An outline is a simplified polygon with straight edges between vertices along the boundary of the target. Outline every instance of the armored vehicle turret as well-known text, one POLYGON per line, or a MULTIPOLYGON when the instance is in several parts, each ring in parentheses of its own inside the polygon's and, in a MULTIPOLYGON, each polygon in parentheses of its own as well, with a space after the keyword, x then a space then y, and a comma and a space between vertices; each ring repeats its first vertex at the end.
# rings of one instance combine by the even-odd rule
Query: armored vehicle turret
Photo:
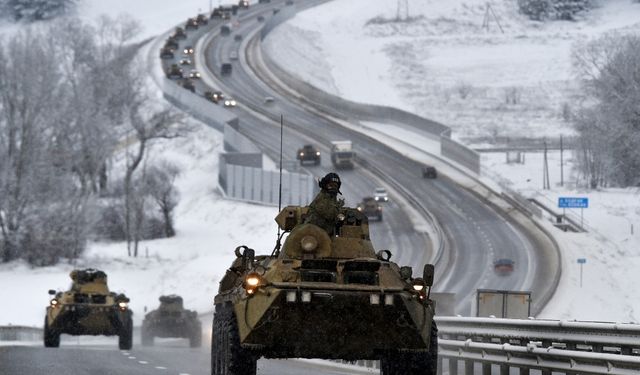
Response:
POLYGON ((156 309, 146 314, 142 324, 141 337, 142 345, 147 346, 153 345, 155 337, 177 337, 188 338, 191 347, 201 347, 202 333, 201 321, 198 319, 196 311, 184 309, 182 296, 174 295, 168 295, 159 297, 160 306, 156 309))
POLYGON ((368 218, 356 209, 344 207, 337 216, 333 233, 305 221, 309 207, 288 206, 277 215, 276 222, 288 237, 280 249, 279 241, 271 254, 256 256, 253 249, 241 245, 235 251, 236 259, 221 280, 215 300, 215 312, 212 331, 212 375, 227 374, 255 374, 257 358, 312 358, 358 360, 381 360, 382 375, 435 375, 437 364, 437 329, 433 319, 435 312, 430 292, 433 281, 433 265, 426 265, 421 276, 414 279, 411 267, 401 267, 390 260, 392 252, 385 250, 375 251, 369 236, 368 218))
POLYGON ((129 299, 123 294, 119 294, 109 291, 107 284, 107 275, 102 271, 91 269, 73 270, 70 274, 72 281, 70 289, 64 292, 49 290, 49 294, 55 296, 50 300, 50 304, 46 309, 46 313, 44 325, 44 347, 59 347, 61 334, 78 335, 119 335, 119 349, 128 350, 132 348, 132 335, 133 329, 132 312, 128 307, 129 299))

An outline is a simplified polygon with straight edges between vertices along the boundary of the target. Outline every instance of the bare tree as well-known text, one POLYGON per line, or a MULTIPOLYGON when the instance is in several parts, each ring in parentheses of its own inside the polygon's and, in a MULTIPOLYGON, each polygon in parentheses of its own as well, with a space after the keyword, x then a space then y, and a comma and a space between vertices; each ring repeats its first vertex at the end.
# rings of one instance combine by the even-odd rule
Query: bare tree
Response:
POLYGON ((173 211, 177 205, 179 195, 175 185, 175 181, 180 172, 176 165, 166 162, 162 162, 157 166, 153 166, 147 169, 145 178, 146 190, 157 206, 162 216, 164 227, 164 233, 165 237, 171 237, 175 236, 175 229, 173 223, 173 211))
POLYGON ((640 110, 638 106, 640 102, 640 37, 633 35, 624 36, 612 34, 586 44, 575 50, 573 55, 575 68, 582 79, 587 97, 575 120, 576 126, 582 140, 584 160, 583 173, 588 174, 591 187, 601 186, 609 181, 620 186, 639 185, 640 178, 640 150, 637 146, 640 141, 640 110))
POLYGON ((128 252, 129 256, 137 257, 138 253, 138 243, 140 239, 140 222, 134 222, 133 219, 134 208, 133 203, 136 198, 132 195, 136 192, 132 187, 132 182, 133 174, 140 165, 144 157, 149 143, 156 139, 172 139, 180 136, 183 130, 178 122, 182 117, 169 110, 163 110, 152 113, 149 119, 143 118, 141 104, 141 102, 132 101, 129 110, 129 123, 134 134, 137 144, 137 149, 128 160, 124 179, 125 197, 127 244, 128 252), (133 243, 133 250, 130 248, 133 243))

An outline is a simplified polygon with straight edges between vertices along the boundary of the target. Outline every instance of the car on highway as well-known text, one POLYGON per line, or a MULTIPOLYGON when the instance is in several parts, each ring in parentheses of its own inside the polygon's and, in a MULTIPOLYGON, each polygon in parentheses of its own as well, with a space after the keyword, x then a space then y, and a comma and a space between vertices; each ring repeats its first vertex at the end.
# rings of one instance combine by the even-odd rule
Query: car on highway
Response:
POLYGON ((191 65, 192 63, 191 59, 186 57, 184 57, 179 61, 180 65, 191 65))
POLYGON ((377 187, 374 191, 374 199, 378 202, 387 202, 389 201, 388 194, 385 188, 381 187, 377 187))
POLYGON ((257 16, 257 21, 260 22, 264 22, 265 19, 264 16, 260 15, 261 16, 257 16))
POLYGON ((512 259, 506 258, 499 258, 501 259, 496 259, 494 262, 494 271, 497 275, 502 276, 507 276, 511 274, 513 272, 515 263, 512 259))
POLYGON ((164 295, 159 298, 160 304, 158 308, 147 313, 144 318, 141 329, 141 342, 143 346, 150 346, 154 344, 155 337, 170 338, 185 338, 189 339, 190 347, 196 348, 201 346, 202 340, 202 325, 195 310, 186 310, 183 305, 183 297, 176 295, 164 295))
POLYGON ((243 40, 243 38, 242 34, 235 34, 234 37, 234 41, 239 42, 243 40))
POLYGON ((433 179, 437 178, 437 171, 435 167, 433 166, 428 166, 428 165, 422 167, 422 177, 425 178, 433 179))
POLYGON ((235 99, 231 98, 227 98, 225 99, 224 100, 224 106, 232 108, 232 107, 236 107, 237 103, 235 99))
POLYGON ((189 78, 196 79, 197 79, 201 78, 201 74, 198 70, 194 69, 192 69, 189 74, 189 78))
POLYGON ((185 46, 183 50, 184 55, 193 55, 194 51, 194 48, 191 46, 185 46))
POLYGON ((270 105, 274 103, 275 101, 274 97, 270 96, 266 96, 263 101, 265 105, 270 105))
POLYGON ((247 0, 240 0, 238 4, 239 7, 242 8, 249 8, 249 1, 247 0))
POLYGON ((165 47, 166 48, 176 51, 179 47, 179 44, 177 39, 175 37, 171 36, 166 40, 165 47))
POLYGON ((237 51, 231 51, 229 55, 229 59, 232 60, 236 60, 238 59, 238 55, 237 51))
POLYGON ((224 99, 224 95, 222 92, 218 91, 205 91, 204 96, 206 99, 211 101, 214 103, 218 104, 219 102, 220 101, 224 99))

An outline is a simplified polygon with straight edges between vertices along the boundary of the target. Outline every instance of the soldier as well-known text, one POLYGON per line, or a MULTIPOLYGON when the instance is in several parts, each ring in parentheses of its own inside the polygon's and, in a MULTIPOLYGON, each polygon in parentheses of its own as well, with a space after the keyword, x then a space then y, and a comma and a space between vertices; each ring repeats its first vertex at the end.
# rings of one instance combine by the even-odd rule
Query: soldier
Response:
POLYGON ((344 199, 337 199, 337 194, 342 194, 340 191, 341 182, 339 176, 335 173, 329 173, 318 182, 321 189, 309 206, 308 214, 304 223, 310 223, 318 226, 325 230, 330 236, 334 235, 336 224, 336 218, 344 204, 344 199))

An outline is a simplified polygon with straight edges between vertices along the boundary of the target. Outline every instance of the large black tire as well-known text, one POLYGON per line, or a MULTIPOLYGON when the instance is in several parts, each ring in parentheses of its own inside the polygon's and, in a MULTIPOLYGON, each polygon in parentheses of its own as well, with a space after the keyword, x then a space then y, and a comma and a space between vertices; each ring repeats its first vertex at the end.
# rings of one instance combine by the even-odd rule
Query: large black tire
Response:
POLYGON ((382 375, 437 375, 437 328, 434 321, 431 328, 430 347, 428 352, 417 353, 403 352, 391 352, 382 357, 380 363, 382 375))
POLYGON ((200 324, 195 324, 190 333, 189 339, 190 347, 193 348, 197 348, 201 347, 202 343, 202 328, 200 324))
POLYGON ((249 351, 241 347, 239 337, 237 322, 231 305, 217 305, 213 321, 211 353, 211 375, 255 375, 257 371, 257 356, 249 351))
POLYGON ((46 316, 45 318, 44 325, 44 346, 47 347, 53 347, 55 348, 59 347, 60 343, 60 333, 50 328, 48 324, 48 320, 46 316))
POLYGON ((154 336, 150 328, 147 327, 146 328, 144 324, 141 329, 141 344, 144 346, 153 346, 154 344, 154 336))
POLYGON ((119 334, 119 350, 129 350, 132 348, 133 334, 133 323, 130 317, 124 324, 119 334))

